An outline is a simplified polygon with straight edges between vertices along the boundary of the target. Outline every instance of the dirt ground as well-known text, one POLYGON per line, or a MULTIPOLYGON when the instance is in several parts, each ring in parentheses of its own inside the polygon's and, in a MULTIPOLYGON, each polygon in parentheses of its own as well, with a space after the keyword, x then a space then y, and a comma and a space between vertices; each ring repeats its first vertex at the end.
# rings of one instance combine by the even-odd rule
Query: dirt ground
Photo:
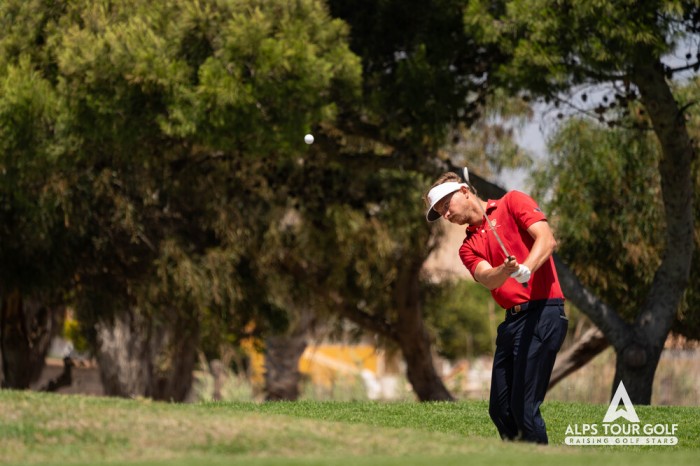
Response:
MULTIPOLYGON (((74 359, 75 366, 72 369, 72 385, 61 387, 55 393, 68 394, 81 394, 103 396, 104 390, 100 378, 97 366, 94 361, 86 360, 74 359)), ((47 358, 45 367, 38 381, 32 385, 33 389, 38 390, 48 385, 49 381, 54 380, 60 376, 64 370, 64 364, 62 359, 54 358, 47 358)))

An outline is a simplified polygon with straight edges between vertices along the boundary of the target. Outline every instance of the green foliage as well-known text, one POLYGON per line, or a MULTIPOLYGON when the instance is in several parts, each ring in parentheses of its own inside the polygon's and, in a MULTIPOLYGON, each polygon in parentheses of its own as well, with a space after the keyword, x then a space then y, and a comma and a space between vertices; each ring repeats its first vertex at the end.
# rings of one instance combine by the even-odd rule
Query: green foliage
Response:
POLYGON ((610 130, 580 119, 571 119, 552 139, 549 149, 553 159, 538 176, 539 197, 543 198, 546 191, 552 198, 544 205, 560 240, 559 255, 594 292, 628 318, 634 317, 645 299, 648 287, 660 262, 661 236, 664 230, 663 209, 657 165, 658 151, 652 135, 622 130, 610 130))
POLYGON ((307 149, 300 138, 315 125, 332 123, 338 110, 359 97, 360 62, 347 45, 348 28, 343 22, 330 17, 324 3, 315 0, 285 1, 229 0, 148 2, 140 0, 53 2, 7 0, 0 7, 3 28, 0 34, 0 149, 2 222, 0 254, 3 260, 3 287, 16 283, 51 288, 75 286, 80 318, 88 323, 128 306, 152 315, 180 312, 195 320, 199 316, 221 316, 224 328, 240 326, 258 312, 265 318, 280 312, 259 293, 260 274, 250 264, 262 246, 263 223, 276 221, 270 215, 276 189, 265 176, 297 159, 307 149))
MULTIPOLYGON (((634 319, 647 298, 648 290, 661 261, 665 228, 663 204, 658 168, 660 149, 652 133, 608 128, 583 119, 571 119, 558 130, 549 143, 552 160, 537 173, 537 196, 549 199, 543 204, 559 238, 558 253, 590 289, 629 320, 634 319)), ((696 340, 700 335, 697 309, 698 292, 693 285, 686 292, 673 330, 696 340)), ((692 106, 689 110, 689 132, 700 136, 700 114, 692 106)), ((692 101, 697 93, 697 84, 692 83, 676 91, 681 101, 692 101)), ((699 202, 700 180, 695 173, 695 218, 700 214, 699 202)), ((691 271, 691 284, 698 277, 700 266, 694 259, 691 271)), ((696 233, 696 257, 700 242, 696 233)))
MULTIPOLYGON (((559 216, 558 233, 562 240, 562 255, 591 288, 630 321, 644 305, 674 306, 684 286, 682 275, 674 279, 680 286, 660 302, 647 291, 657 271, 661 280, 667 271, 658 269, 663 257, 672 257, 660 249, 670 238, 664 220, 670 217, 685 225, 673 232, 688 231, 692 219, 682 207, 688 185, 683 179, 691 165, 690 129, 679 116, 688 110, 682 104, 692 105, 692 99, 677 98, 669 82, 676 70, 665 63, 667 57, 687 47, 685 70, 700 68, 694 44, 700 27, 700 4, 696 1, 657 0, 649 1, 520 0, 493 2, 475 0, 464 10, 465 27, 482 40, 496 45, 508 59, 496 75, 513 94, 529 92, 559 105, 563 96, 579 93, 580 102, 565 102, 612 127, 654 128, 656 143, 647 132, 608 131, 575 119, 564 126, 552 142, 551 149, 556 153, 554 165, 546 170, 539 189, 552 182, 552 218, 559 216), (613 90, 596 102, 587 100, 588 86, 595 86, 596 92, 613 90), (667 203, 663 206, 660 186, 662 174, 667 191, 667 203), (653 125, 640 115, 644 112, 652 116, 653 125), (644 110, 634 102, 641 96, 644 110), (671 167, 682 173, 671 174, 671 167)), ((681 308, 681 317, 690 325, 693 291, 688 290, 681 308)), ((690 267, 690 256, 676 255, 674 271, 690 267)), ((696 325, 676 326, 687 335, 696 335, 696 325)), ((698 278, 692 266, 693 279, 698 278)))
POLYGON ((0 272, 0 280, 7 289, 16 288, 26 292, 49 283, 61 282, 61 275, 68 271, 62 265, 71 263, 70 255, 63 247, 65 216, 66 192, 69 188, 64 179, 54 173, 58 155, 61 151, 61 143, 54 140, 52 134, 56 125, 60 106, 59 99, 51 85, 32 66, 27 56, 23 56, 16 64, 7 64, 0 78, 0 236, 2 244, 0 256, 3 266, 0 272))
POLYGON ((363 59, 363 83, 362 122, 371 124, 375 130, 373 136, 390 145, 410 154, 420 154, 421 150, 433 152, 443 145, 450 126, 460 122, 470 123, 478 117, 477 111, 486 94, 488 73, 500 58, 488 44, 477 44, 473 36, 464 29, 460 14, 468 0, 394 0, 349 2, 329 0, 329 8, 333 15, 346 21, 352 29, 350 40, 352 50, 363 59))
POLYGON ((332 164, 328 165, 322 160, 315 160, 304 166, 304 182, 298 183, 296 189, 306 191, 298 207, 286 206, 285 222, 270 225, 265 237, 266 248, 259 257, 259 264, 267 273, 266 282, 272 295, 289 302, 306 303, 318 311, 332 311, 340 304, 355 307, 380 319, 395 320, 398 312, 397 295, 401 286, 405 286, 402 276, 410 267, 420 266, 428 253, 429 228, 421 221, 423 208, 420 193, 426 181, 409 172, 400 173, 397 169, 363 173, 362 177, 332 164))
POLYGON ((423 219, 422 192, 429 181, 409 168, 433 157, 454 122, 471 123, 484 105, 489 72, 497 57, 488 46, 478 46, 464 30, 460 16, 465 0, 365 2, 350 5, 340 2, 267 0, 73 1, 8 0, 0 4, 0 78, 7 89, 0 94, 2 169, 13 175, 2 179, 0 199, 9 208, 2 218, 0 257, 12 266, 3 267, 3 287, 13 278, 29 284, 46 275, 40 286, 74 288, 79 320, 86 325, 128 307, 164 323, 176 316, 198 321, 210 347, 237 340, 233 333, 279 331, 294 322, 294 311, 303 308, 336 312, 339 302, 392 321, 411 289, 422 299, 431 287, 412 281, 431 248, 431 231, 423 219), (300 137, 313 130, 319 143, 306 147, 300 137))
POLYGON ((425 303, 426 320, 436 334, 435 346, 440 355, 452 360, 460 358, 492 353, 493 345, 495 341, 495 322, 502 320, 502 310, 498 307, 498 315, 494 314, 495 308, 489 291, 481 285, 472 281, 463 280, 444 284, 425 303))
POLYGON ((471 170, 483 177, 490 178, 498 174, 505 168, 529 168, 532 164, 532 155, 517 143, 515 136, 517 130, 522 129, 532 116, 530 104, 522 99, 510 97, 501 89, 495 89, 485 100, 471 126, 461 123, 451 128, 449 142, 440 150, 457 166, 469 166, 471 170))
POLYGON ((693 30, 696 23, 697 1, 658 0, 639 2, 634 0, 610 1, 567 0, 563 1, 539 0, 489 1, 475 0, 468 3, 464 16, 466 28, 486 43, 497 43, 502 52, 510 57, 510 63, 499 70, 500 75, 515 92, 525 88, 542 95, 553 95, 579 84, 594 83, 622 77, 633 68, 635 63, 673 51, 678 42, 693 30))
POLYGON ((312 0, 297 3, 249 1, 161 2, 123 1, 108 7, 102 3, 87 2, 85 6, 71 5, 78 17, 71 21, 65 17, 59 35, 52 42, 60 75, 65 77, 66 92, 77 107, 98 121, 90 137, 115 139, 114 143, 125 143, 124 136, 131 136, 134 149, 149 134, 174 142, 184 138, 191 144, 201 144, 210 149, 230 150, 234 147, 244 147, 246 155, 255 155, 271 151, 289 153, 298 137, 314 124, 332 119, 336 102, 328 98, 335 92, 351 99, 359 82, 359 64, 342 40, 348 30, 341 22, 330 19, 320 3, 312 0))
MULTIPOLYGON (((696 161, 692 168, 692 177, 694 189, 693 196, 693 201, 695 224, 695 232, 694 239, 695 243, 689 280, 689 285, 686 289, 683 300, 679 309, 676 321, 674 322, 673 331, 696 340, 700 340, 700 313, 698 309, 700 305, 700 288, 694 285, 700 282, 700 166, 696 161)), ((700 109, 693 105, 700 91, 698 87, 700 81, 694 79, 678 89, 677 93, 679 101, 690 106, 687 113, 689 133, 696 142, 700 136, 700 109)))

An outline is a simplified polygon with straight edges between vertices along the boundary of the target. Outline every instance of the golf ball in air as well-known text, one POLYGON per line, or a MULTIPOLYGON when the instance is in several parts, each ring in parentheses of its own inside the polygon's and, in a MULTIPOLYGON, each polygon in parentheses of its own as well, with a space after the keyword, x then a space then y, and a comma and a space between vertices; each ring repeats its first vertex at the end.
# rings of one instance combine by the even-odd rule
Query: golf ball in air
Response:
POLYGON ((314 142, 314 138, 313 135, 309 134, 307 134, 304 136, 304 140, 306 144, 311 144, 314 142))

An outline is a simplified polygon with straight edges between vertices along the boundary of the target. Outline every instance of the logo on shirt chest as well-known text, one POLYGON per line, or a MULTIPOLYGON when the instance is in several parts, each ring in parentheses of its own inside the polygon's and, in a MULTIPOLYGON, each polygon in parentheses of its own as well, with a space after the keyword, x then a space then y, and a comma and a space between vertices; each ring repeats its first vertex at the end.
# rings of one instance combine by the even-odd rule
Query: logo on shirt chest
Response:
POLYGON ((497 221, 497 219, 493 218, 494 219, 489 219, 483 223, 481 229, 480 228, 480 233, 485 234, 491 228, 495 229, 496 230, 502 226, 497 221), (490 226, 489 224, 490 221, 490 226))

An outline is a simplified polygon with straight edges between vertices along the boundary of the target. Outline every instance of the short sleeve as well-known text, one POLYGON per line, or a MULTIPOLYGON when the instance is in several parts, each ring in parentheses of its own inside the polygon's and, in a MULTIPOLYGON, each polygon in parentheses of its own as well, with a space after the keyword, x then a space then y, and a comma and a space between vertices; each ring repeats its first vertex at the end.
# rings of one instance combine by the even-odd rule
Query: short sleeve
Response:
POLYGON ((508 197, 507 202, 507 206, 513 217, 521 228, 525 230, 538 221, 547 220, 546 216, 542 211, 534 199, 526 194, 519 191, 512 191, 508 197))
POLYGON ((486 260, 486 258, 476 253, 469 243, 469 236, 464 241, 460 248, 459 253, 462 262, 474 278, 474 273, 477 265, 482 261, 486 260))

